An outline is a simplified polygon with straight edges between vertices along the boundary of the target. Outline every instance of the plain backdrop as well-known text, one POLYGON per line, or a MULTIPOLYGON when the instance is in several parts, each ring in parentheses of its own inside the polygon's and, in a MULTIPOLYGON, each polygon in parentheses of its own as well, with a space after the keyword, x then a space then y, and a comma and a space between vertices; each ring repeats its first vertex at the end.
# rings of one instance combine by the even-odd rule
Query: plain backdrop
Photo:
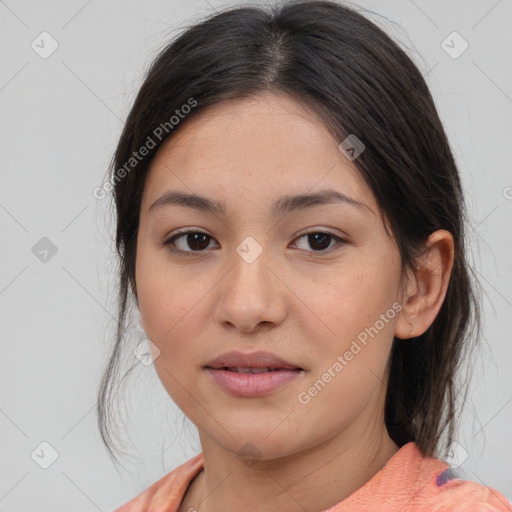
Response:
MULTIPOLYGON (((117 471, 100 440, 96 422, 96 392, 112 339, 112 324, 115 314, 113 223, 108 199, 96 200, 92 191, 103 182, 110 158, 146 68, 156 53, 182 26, 235 3, 200 0, 94 0, 26 1, 0 0, 0 141, 0 221, 1 231, 0 306, 2 341, 0 363, 0 511, 39 512, 114 510, 200 450, 195 430, 174 406, 159 383, 152 366, 141 366, 127 391, 128 431, 132 441, 124 469, 117 471)), ((405 47, 426 77, 459 164, 474 228, 469 231, 474 263, 483 284, 484 333, 474 366, 474 378, 451 463, 467 478, 494 487, 512 500, 512 439, 509 432, 512 424, 512 344, 509 321, 512 316, 512 274, 509 255, 512 247, 512 179, 511 166, 512 104, 511 41, 512 4, 511 0, 363 0, 352 4, 375 12, 367 14, 405 47)))

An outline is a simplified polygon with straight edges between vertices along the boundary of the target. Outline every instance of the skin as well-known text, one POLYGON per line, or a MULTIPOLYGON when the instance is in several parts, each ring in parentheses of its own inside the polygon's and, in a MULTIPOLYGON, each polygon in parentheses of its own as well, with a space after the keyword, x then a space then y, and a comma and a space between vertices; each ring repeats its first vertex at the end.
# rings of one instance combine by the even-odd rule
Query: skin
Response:
POLYGON ((204 469, 192 482, 179 509, 213 512, 237 510, 272 511, 320 511, 334 506, 368 481, 399 450, 385 429, 384 408, 389 356, 394 336, 405 339, 422 334, 433 322, 443 302, 453 262, 453 239, 446 230, 436 231, 428 240, 420 272, 408 274, 400 288, 400 256, 394 240, 388 236, 374 196, 355 167, 338 149, 338 143, 311 111, 282 93, 266 93, 247 99, 228 100, 213 106, 188 122, 163 145, 153 161, 143 191, 137 249, 136 274, 137 297, 144 331, 160 352, 154 362, 158 376, 171 398, 198 428, 204 459, 204 469), (291 382, 264 397, 249 398, 231 397, 214 383, 203 366, 219 354, 231 350, 272 352, 306 370, 291 382), (377 322, 394 304, 400 304, 403 309, 388 321, 321 391, 305 405, 298 400, 298 394, 308 390, 352 344, 359 334, 377 322), (270 207, 281 195, 313 192, 330 187, 362 202, 366 209, 341 202, 273 216, 270 207), (168 190, 196 193, 226 203, 226 216, 172 205, 148 213, 149 206, 168 190), (186 235, 175 241, 175 247, 192 256, 174 254, 161 244, 182 227, 209 234, 199 252, 187 243, 186 235), (247 236, 254 238, 263 250, 256 260, 249 264, 235 250, 247 236), (258 448, 258 458, 251 465, 238 454, 247 442, 258 448), (304 235, 327 231, 335 235, 321 245, 304 235), (335 236, 347 241, 339 244, 335 236))

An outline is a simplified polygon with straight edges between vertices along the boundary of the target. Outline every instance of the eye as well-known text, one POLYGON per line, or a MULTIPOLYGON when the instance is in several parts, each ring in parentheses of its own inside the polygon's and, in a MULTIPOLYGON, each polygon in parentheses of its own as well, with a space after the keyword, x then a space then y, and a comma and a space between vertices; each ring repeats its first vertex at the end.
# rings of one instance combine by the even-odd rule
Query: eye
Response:
POLYGON ((197 253, 201 252, 209 246, 208 240, 214 239, 209 235, 201 231, 187 230, 183 230, 173 236, 162 243, 162 245, 168 249, 172 253, 190 253, 197 253), (185 238, 181 248, 176 242, 176 241, 181 239, 185 238), (186 245, 193 250, 186 250, 186 245))
POLYGON ((347 242, 338 236, 326 231, 310 231, 312 232, 305 233, 299 236, 297 240, 305 239, 310 247, 314 248, 314 252, 326 252, 326 249, 328 249, 332 240, 337 241, 339 246, 347 242))
MULTIPOLYGON (((193 253, 200 253, 209 247, 209 242, 214 238, 204 232, 191 230, 183 230, 163 242, 162 245, 168 249, 172 253, 179 253, 185 255, 193 255, 193 253), (177 242, 182 239, 183 240, 181 248, 177 242)), ((312 252, 326 252, 333 240, 337 241, 339 246, 347 242, 338 236, 326 231, 312 231, 301 235, 296 240, 301 240, 306 239, 310 247, 314 249, 312 252)))

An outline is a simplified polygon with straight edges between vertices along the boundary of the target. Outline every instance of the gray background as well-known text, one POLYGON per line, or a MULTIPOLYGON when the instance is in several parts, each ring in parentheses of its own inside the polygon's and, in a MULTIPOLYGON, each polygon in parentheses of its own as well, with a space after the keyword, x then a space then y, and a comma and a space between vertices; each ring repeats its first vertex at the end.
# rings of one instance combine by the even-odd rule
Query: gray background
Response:
MULTIPOLYGON (((102 183, 112 152, 147 65, 172 34, 183 24, 232 3, 209 1, 64 0, 43 2, 0 0, 0 139, 2 259, 0 269, 0 306, 2 339, 0 365, 0 511, 107 511, 118 507, 200 450, 195 429, 187 425, 160 385, 152 367, 139 366, 135 384, 128 388, 129 434, 133 442, 125 471, 117 472, 100 441, 95 414, 96 391, 111 340, 115 308, 112 212, 108 199, 96 200, 91 191, 102 183), (42 32, 47 31, 59 46, 47 59, 40 54, 51 49, 52 40, 42 32), (40 253, 49 246, 48 238, 58 252, 40 253), (54 450, 58 457, 46 470, 40 466, 50 463, 54 450)), ((474 228, 469 232, 476 266, 484 288, 484 338, 474 363, 474 378, 452 462, 466 478, 495 487, 512 500, 512 439, 512 374, 509 369, 512 351, 509 322, 512 312, 512 273, 509 261, 512 236, 512 182, 510 145, 512 128, 512 76, 510 72, 512 0, 398 0, 383 2, 375 0, 354 3, 379 13, 371 17, 405 46, 426 76, 460 166, 474 228), (465 43, 454 31, 468 43, 468 49, 454 59, 465 43)))

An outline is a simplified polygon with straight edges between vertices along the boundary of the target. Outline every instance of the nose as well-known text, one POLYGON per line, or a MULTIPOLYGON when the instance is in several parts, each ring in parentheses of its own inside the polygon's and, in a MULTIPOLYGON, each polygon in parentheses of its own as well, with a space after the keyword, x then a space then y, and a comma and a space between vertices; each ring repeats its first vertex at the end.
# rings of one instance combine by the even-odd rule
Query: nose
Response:
POLYGON ((230 269, 219 290, 216 314, 217 322, 225 328, 231 328, 246 333, 272 328, 281 323, 286 315, 286 300, 287 289, 278 276, 279 272, 277 263, 272 260, 271 249, 265 249, 249 240, 240 244, 231 256, 229 263, 230 269))

